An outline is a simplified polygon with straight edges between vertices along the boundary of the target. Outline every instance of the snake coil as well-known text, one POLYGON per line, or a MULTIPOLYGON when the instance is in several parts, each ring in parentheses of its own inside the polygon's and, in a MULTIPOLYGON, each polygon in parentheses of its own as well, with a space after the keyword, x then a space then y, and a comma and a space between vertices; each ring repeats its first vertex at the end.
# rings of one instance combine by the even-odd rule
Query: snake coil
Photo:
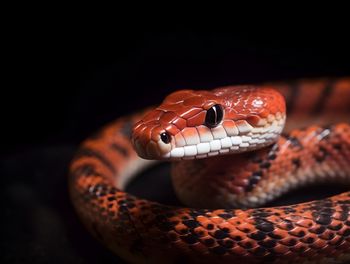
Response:
POLYGON ((265 208, 260 206, 290 190, 310 183, 335 181, 350 184, 350 78, 337 79, 301 80, 290 83, 276 83, 257 86, 235 86, 219 88, 212 91, 182 90, 169 95, 160 106, 152 110, 121 118, 103 128, 99 133, 83 142, 76 154, 70 168, 69 183, 71 198, 81 220, 93 235, 110 249, 130 263, 236 263, 242 261, 250 263, 349 263, 350 259, 350 191, 329 198, 293 205, 265 208), (174 207, 139 198, 123 191, 129 179, 155 162, 147 159, 175 160, 172 169, 172 174, 175 190, 181 201, 190 207, 174 207))

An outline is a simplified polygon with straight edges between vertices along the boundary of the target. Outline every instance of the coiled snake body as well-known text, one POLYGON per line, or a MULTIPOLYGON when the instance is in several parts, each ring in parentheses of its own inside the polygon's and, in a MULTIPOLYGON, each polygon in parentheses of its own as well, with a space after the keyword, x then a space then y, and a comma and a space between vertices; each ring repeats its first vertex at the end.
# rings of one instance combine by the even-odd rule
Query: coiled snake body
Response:
POLYGON ((81 146, 71 164, 69 182, 72 201, 82 221, 95 237, 123 258, 131 262, 158 263, 237 263, 241 261, 248 263, 345 263, 350 260, 350 191, 326 199, 286 206, 265 208, 255 208, 292 189, 314 182, 338 181, 344 184, 350 184, 350 77, 334 80, 302 80, 287 84, 283 83, 268 84, 259 86, 240 86, 219 88, 212 91, 198 91, 184 90, 169 95, 161 105, 153 110, 121 118, 102 129, 97 135, 86 140, 81 146), (138 157, 136 152, 145 159, 175 159, 172 170, 174 186, 179 197, 189 208, 173 207, 139 198, 123 191, 128 180, 153 162, 138 157), (286 113, 284 97, 286 99, 288 120, 283 135, 279 136, 285 124, 286 113))

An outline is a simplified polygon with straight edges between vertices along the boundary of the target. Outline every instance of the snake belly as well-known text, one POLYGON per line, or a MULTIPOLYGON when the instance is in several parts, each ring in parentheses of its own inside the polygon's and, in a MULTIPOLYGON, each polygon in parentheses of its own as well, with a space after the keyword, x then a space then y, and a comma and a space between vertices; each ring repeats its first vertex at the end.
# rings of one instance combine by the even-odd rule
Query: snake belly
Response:
POLYGON ((348 263, 350 259, 350 191, 325 199, 287 206, 263 208, 248 208, 259 206, 290 190, 309 183, 334 181, 350 184, 350 78, 336 79, 302 80, 285 83, 275 83, 252 87, 226 87, 216 89, 224 99, 226 91, 236 91, 240 100, 234 100, 235 110, 231 114, 231 128, 226 119, 218 121, 223 107, 226 116, 228 105, 217 105, 214 96, 209 93, 201 96, 209 100, 198 99, 197 92, 184 91, 188 100, 181 98, 183 92, 170 95, 160 107, 118 119, 105 127, 82 143, 70 166, 69 184, 71 199, 78 214, 85 226, 100 242, 127 261, 133 263, 234 263, 241 261, 248 263, 348 263), (191 207, 174 207, 139 198, 124 191, 129 180, 155 162, 139 158, 133 147, 145 158, 177 159, 172 169, 175 188, 180 200, 191 207), (200 129, 210 130, 213 140, 224 132, 217 130, 225 121, 228 125, 218 150, 217 144, 207 145, 208 137, 205 132, 201 138, 200 129), (278 136, 285 122, 284 105, 278 94, 270 93, 272 89, 278 91, 286 99, 287 117, 284 135, 278 136), (235 111, 246 107, 247 100, 256 104, 254 115, 235 111), (193 139, 193 126, 202 126, 197 132, 199 139, 193 139), (179 133, 192 135, 189 139, 174 139, 179 133), (251 90, 263 91, 258 97, 251 97, 251 90), (182 101, 181 118, 176 113, 179 109, 176 103, 182 101), (263 141, 260 136, 266 132, 271 134, 263 141), (249 99, 239 97, 245 89, 249 99), (261 107, 267 99, 268 113, 261 107), (279 113, 278 118, 269 116, 270 112, 279 113), (267 130, 263 133, 257 128, 258 124, 267 130), (259 137, 253 131, 260 131, 259 137))

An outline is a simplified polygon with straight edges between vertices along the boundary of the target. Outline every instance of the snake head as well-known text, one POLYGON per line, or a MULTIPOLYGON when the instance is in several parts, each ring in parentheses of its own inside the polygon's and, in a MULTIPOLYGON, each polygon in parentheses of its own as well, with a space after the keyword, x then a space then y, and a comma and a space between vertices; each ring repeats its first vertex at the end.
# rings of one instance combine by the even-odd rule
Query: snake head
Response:
POLYGON ((283 96, 273 89, 267 87, 241 86, 219 88, 212 91, 205 91, 183 90, 175 92, 166 97, 162 104, 145 115, 133 128, 132 141, 134 148, 140 157, 147 159, 183 159, 204 158, 221 154, 232 153, 238 153, 263 147, 276 141, 284 126, 285 120, 285 104, 283 96))

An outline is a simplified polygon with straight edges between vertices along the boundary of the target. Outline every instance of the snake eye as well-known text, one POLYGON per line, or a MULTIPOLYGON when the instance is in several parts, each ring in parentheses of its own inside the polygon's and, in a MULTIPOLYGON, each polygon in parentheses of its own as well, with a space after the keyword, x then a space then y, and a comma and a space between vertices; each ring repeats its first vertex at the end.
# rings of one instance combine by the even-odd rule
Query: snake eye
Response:
POLYGON ((223 110, 221 105, 217 104, 208 109, 207 111, 205 119, 205 125, 210 128, 214 128, 215 127, 222 121, 223 117, 223 110))
POLYGON ((161 133, 160 138, 161 136, 161 140, 166 144, 169 144, 171 140, 171 139, 170 135, 166 132, 162 132, 164 133, 161 133))

